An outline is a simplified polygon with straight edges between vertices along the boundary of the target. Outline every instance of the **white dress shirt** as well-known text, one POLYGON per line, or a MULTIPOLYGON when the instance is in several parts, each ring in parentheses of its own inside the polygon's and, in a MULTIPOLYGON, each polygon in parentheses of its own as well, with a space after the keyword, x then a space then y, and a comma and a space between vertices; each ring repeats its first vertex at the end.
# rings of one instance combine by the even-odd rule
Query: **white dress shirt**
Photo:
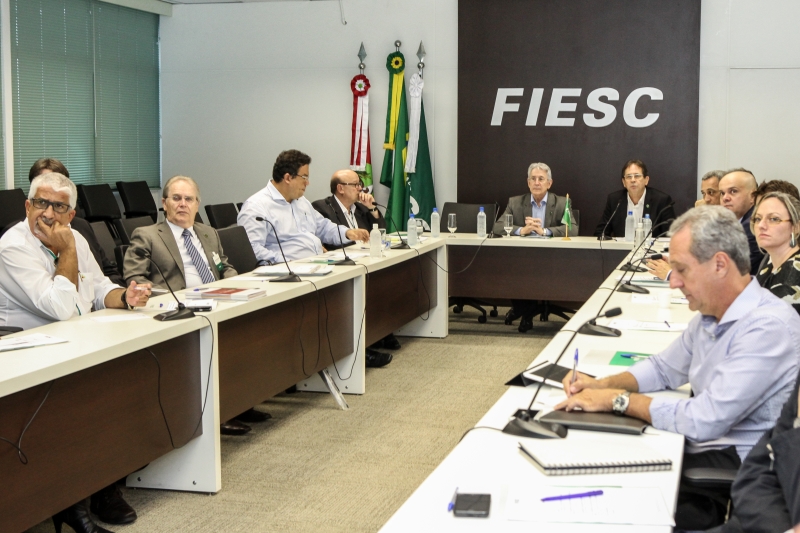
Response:
POLYGON ((8 230, 0 240, 0 324, 27 329, 89 313, 93 309, 103 309, 105 297, 113 290, 120 288, 106 277, 94 258, 84 237, 73 229, 78 261, 79 279, 78 288, 64 276, 56 275, 55 257, 32 232, 27 218, 8 230))
POLYGON ((350 229, 358 229, 358 225, 355 216, 355 211, 356 209, 355 204, 352 204, 350 210, 346 209, 345 207, 339 199, 339 198, 334 195, 334 197, 345 217, 345 219, 350 229))
MULTIPOLYGON (((204 283, 187 250, 183 236, 184 228, 176 225, 167 220, 167 222, 175 238, 181 257, 183 263, 185 280, 187 288, 196 287, 204 283)), ((207 257, 200 241, 192 227, 187 228, 191 235, 191 241, 199 253, 202 260, 206 266, 208 266, 207 257)))
POLYGON ((343 243, 352 242, 344 235, 349 228, 335 224, 319 214, 305 196, 288 203, 270 180, 267 186, 250 197, 243 205, 237 220, 246 230, 257 260, 278 263, 283 261, 275 234, 276 230, 286 257, 289 261, 317 255, 323 253, 322 243, 339 244, 339 237, 335 236, 338 230, 343 243), (266 222, 258 221, 255 217, 262 217, 272 223, 274 229, 266 222))
POLYGON ((645 204, 646 192, 646 186, 638 204, 634 204, 629 194, 626 195, 628 202, 627 207, 626 217, 628 212, 632 211, 637 225, 642 221, 644 215, 643 212, 645 204))

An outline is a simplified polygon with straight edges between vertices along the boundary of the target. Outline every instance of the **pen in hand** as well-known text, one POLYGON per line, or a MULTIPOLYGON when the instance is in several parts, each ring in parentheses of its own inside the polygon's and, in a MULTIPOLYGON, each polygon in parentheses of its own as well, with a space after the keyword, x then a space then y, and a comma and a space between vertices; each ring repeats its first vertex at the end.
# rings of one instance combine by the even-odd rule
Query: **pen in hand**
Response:
POLYGON ((572 386, 576 380, 577 376, 577 369, 579 353, 578 349, 576 347, 574 355, 573 370, 570 383, 570 386, 572 386))

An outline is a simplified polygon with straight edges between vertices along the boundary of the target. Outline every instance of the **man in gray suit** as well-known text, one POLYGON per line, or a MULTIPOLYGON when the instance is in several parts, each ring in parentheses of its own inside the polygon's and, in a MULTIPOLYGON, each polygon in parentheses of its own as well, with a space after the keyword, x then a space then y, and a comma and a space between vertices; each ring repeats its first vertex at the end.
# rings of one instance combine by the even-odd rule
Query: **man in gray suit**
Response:
MULTIPOLYGON (((550 167, 543 163, 533 163, 529 166, 527 181, 530 193, 510 198, 505 211, 498 219, 493 228, 494 234, 505 235, 505 216, 509 214, 513 216, 513 226, 512 235, 524 236, 535 235, 542 237, 563 237, 566 233, 566 225, 561 223, 567 205, 566 198, 548 192, 553 182, 550 167)), ((518 330, 523 333, 533 328, 531 319, 540 312, 539 303, 531 300, 512 300, 512 309, 506 314, 505 323, 510 326, 516 318, 522 317, 518 330)), ((577 225, 571 216, 570 234, 577 235, 577 225)))
MULTIPOLYGON (((531 235, 563 237, 566 233, 566 225, 560 224, 566 207, 566 199, 549 192, 552 182, 552 175, 550 167, 543 163, 532 163, 528 169, 527 182, 530 192, 522 195, 509 198, 506 209, 494 225, 493 232, 499 235, 505 235, 504 224, 505 215, 509 214, 513 216, 513 226, 512 235, 526 236, 531 235)), ((577 235, 577 226, 573 219, 569 230, 570 234, 577 235)))
MULTIPOLYGON (((180 290, 197 286, 237 275, 236 270, 229 264, 221 246, 218 234, 214 228, 194 221, 201 201, 199 189, 192 177, 176 176, 168 180, 162 191, 162 202, 166 220, 154 225, 137 228, 131 236, 131 244, 124 258, 124 276, 127 284, 146 282, 166 288, 166 284, 157 269, 151 266, 150 259, 158 265, 172 290, 180 290), (140 257, 134 252, 138 249, 145 250, 145 257, 140 257)), ((234 419, 221 424, 221 433, 231 435, 241 435, 252 429, 241 421, 256 422, 268 419, 270 415, 251 409, 234 419)))

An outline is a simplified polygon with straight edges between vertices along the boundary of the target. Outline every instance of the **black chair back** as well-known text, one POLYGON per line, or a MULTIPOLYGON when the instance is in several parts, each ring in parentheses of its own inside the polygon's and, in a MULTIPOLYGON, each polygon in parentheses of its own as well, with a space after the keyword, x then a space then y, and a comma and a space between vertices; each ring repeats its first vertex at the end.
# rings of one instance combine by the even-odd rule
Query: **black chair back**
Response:
MULTIPOLYGON (((111 258, 115 257, 115 249, 117 245, 108 227, 104 221, 99 221, 95 222, 91 222, 90 224, 97 239, 107 258, 111 259, 111 258)), ((119 264, 118 267, 122 268, 119 264)))
POLYGON ((149 216, 145 215, 139 217, 113 220, 123 245, 128 245, 132 242, 130 240, 133 232, 136 228, 153 225, 153 219, 149 216))
POLYGON ((124 259, 126 252, 129 247, 128 243, 118 246, 116 246, 114 251, 116 260, 120 274, 124 278, 123 266, 124 264, 124 259))
POLYGON ((26 196, 21 188, 6 190, 0 190, 0 236, 7 229, 26 217, 25 204, 26 196))
POLYGON ((199 211, 199 209, 195 217, 195 222, 198 223, 204 224, 205 223, 199 211))
POLYGON ((249 272, 255 269, 258 261, 254 253, 246 231, 243 226, 234 226, 218 230, 221 246, 230 263, 239 274, 249 272))
POLYGON ((117 181, 116 186, 125 209, 125 217, 128 218, 147 216, 151 217, 153 222, 157 222, 158 216, 158 208, 146 181, 128 182, 117 181))
POLYGON ((210 225, 216 229, 220 229, 232 226, 237 225, 237 220, 238 212, 234 203, 225 204, 207 205, 206 204, 205 209, 210 225))
POLYGON ((236 206, 238 211, 241 211, 243 204, 243 202, 240 202, 236 204, 236 206))
POLYGON ((449 233, 447 226, 449 213, 455 213, 457 220, 457 228, 456 233, 477 233, 477 216, 480 210, 480 207, 484 207, 484 212, 486 215, 486 232, 491 234, 493 225, 495 221, 497 211, 497 207, 495 203, 479 204, 469 204, 450 202, 446 202, 443 207, 440 220, 440 229, 441 233, 449 233))
POLYGON ((86 219, 90 222, 112 220, 122 218, 118 204, 111 188, 108 184, 87 185, 82 184, 77 186, 79 203, 84 210, 86 219))

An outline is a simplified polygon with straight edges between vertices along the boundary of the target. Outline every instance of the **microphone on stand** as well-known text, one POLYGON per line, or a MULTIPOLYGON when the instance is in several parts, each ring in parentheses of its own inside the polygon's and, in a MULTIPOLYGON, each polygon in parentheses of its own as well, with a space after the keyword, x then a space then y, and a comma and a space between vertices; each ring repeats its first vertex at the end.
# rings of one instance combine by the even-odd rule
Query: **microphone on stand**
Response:
MULTIPOLYGON (((344 259, 333 262, 332 265, 342 265, 355 266, 356 264, 352 259, 348 257, 338 228, 337 229, 337 235, 339 238, 340 244, 344 257, 344 259)), ((341 220, 338 213, 334 208, 330 200, 326 198, 325 202, 328 206, 333 212, 339 224, 343 226, 345 224, 341 224, 341 220)))
POLYGON ((283 259, 288 271, 288 274, 270 279, 269 282, 302 282, 301 278, 292 271, 283 251, 278 234, 273 224, 268 220, 262 217, 258 216, 254 218, 261 222, 265 222, 271 226, 275 235, 283 259))
POLYGON ((499 217, 499 205, 496 201, 494 204, 495 208, 495 216, 491 226, 491 230, 487 232, 487 238, 491 239, 492 238, 498 238, 502 237, 495 234, 494 235, 493 228, 497 221, 499 217))
MULTIPOLYGON (((646 287, 631 284, 632 278, 637 271, 639 267, 629 261, 628 263, 618 270, 632 271, 628 279, 623 281, 624 275, 620 280, 622 283, 617 286, 616 290, 620 292, 624 292, 644 294, 649 294, 650 292, 646 287), (630 265, 633 268, 623 268, 630 265)), ((667 220, 653 226, 648 234, 639 246, 633 251, 632 255, 634 256, 645 242, 654 229, 658 226, 672 222, 672 220, 667 220)), ((652 259, 659 259, 663 256, 657 253, 658 257, 653 256, 652 259)), ((644 257, 636 262, 640 262, 646 259, 644 257)))
MULTIPOLYGON (((525 437, 546 439, 557 438, 566 438, 568 431, 562 424, 534 419, 538 412, 531 409, 542 387, 572 342, 567 342, 553 364, 549 367, 542 380, 537 384, 537 388, 527 409, 519 410, 503 429, 504 433, 525 437)), ((590 323, 596 328, 604 328, 604 326, 597 326, 593 324, 596 319, 606 316, 616 316, 622 313, 621 308, 614 308, 603 314, 597 316, 584 324, 577 332, 584 333, 583 328, 590 323)), ((621 335, 619 330, 611 330, 617 332, 617 336, 621 335)))
MULTIPOLYGON (((399 230, 394 223, 393 219, 390 217, 387 222, 387 232, 388 230, 388 222, 391 222, 395 227, 397 235, 400 240, 400 244, 395 245, 391 246, 391 249, 411 249, 407 242, 403 240, 400 234, 399 230)), ((373 202, 376 206, 385 208, 386 211, 387 207, 377 203, 373 202)))
POLYGON ((143 248, 134 248, 133 251, 136 256, 147 259, 155 266, 173 297, 176 301, 178 306, 176 310, 167 311, 159 314, 153 317, 155 320, 162 321, 168 321, 185 319, 194 317, 195 315, 191 309, 186 308, 184 304, 179 301, 159 266, 149 255, 143 248))
POLYGON ((617 307, 609 310, 607 312, 597 316, 585 323, 579 328, 578 333, 590 335, 616 337, 622 336, 620 330, 606 326, 597 325, 595 321, 599 318, 619 316, 622 312, 621 308, 617 307))
POLYGON ((605 232, 613 217, 618 209, 619 205, 623 202, 621 198, 616 205, 611 215, 604 226, 600 236, 596 238, 601 241, 606 240, 612 240, 612 237, 606 236, 605 232))
MULTIPOLYGON (((656 216, 651 227, 649 232, 645 237, 643 242, 646 242, 648 238, 652 235, 654 229, 659 226, 672 221, 670 220, 672 219, 658 223, 657 222, 660 217, 667 209, 672 207, 675 203, 673 200, 671 203, 661 209, 656 216)), ((631 261, 630 261, 618 269, 623 271, 644 272, 647 270, 636 265, 631 261)))

